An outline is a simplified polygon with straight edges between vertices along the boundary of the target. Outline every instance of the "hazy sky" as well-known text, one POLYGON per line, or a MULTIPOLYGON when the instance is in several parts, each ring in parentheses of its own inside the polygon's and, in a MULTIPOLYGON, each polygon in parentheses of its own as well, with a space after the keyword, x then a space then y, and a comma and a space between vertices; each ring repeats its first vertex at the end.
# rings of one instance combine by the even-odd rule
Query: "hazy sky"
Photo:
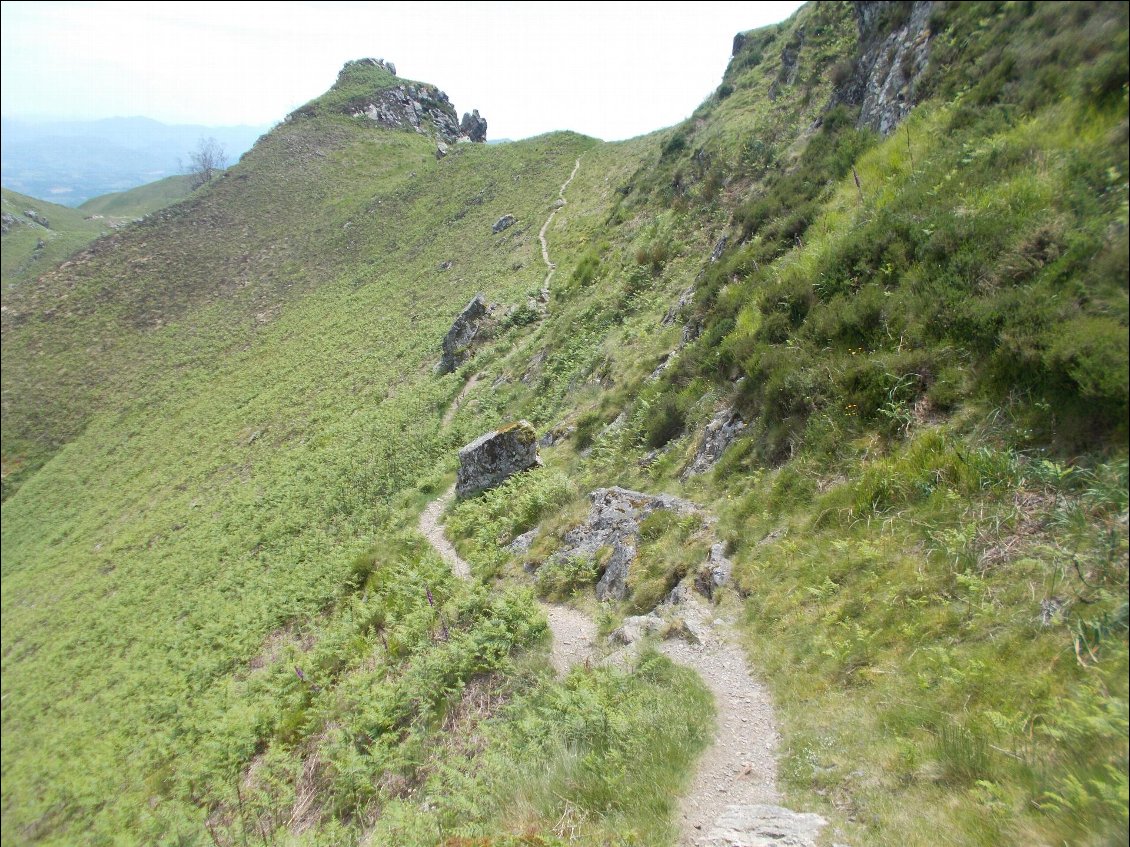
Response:
POLYGON ((168 123, 269 124, 329 88, 345 60, 372 56, 394 61, 400 76, 434 83, 447 92, 460 114, 477 107, 489 123, 489 138, 520 138, 557 129, 571 129, 608 140, 626 138, 676 123, 688 115, 719 84, 735 33, 785 19, 800 2, 690 3, 305 3, 91 3, 3 2, 0 31, 3 115, 85 118, 143 115, 168 123))

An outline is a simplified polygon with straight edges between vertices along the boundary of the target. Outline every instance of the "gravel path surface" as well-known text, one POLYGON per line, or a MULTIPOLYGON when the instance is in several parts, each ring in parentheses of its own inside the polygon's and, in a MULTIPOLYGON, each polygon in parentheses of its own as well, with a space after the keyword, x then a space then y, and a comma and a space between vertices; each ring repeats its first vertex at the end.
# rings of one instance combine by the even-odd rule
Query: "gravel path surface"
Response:
POLYGON ((696 671, 714 696, 717 722, 714 741, 699 760, 691 787, 681 802, 679 811, 680 845, 687 847, 709 843, 710 831, 729 806, 778 803, 776 753, 779 742, 771 701, 765 688, 751 677, 742 650, 728 638, 730 628, 721 622, 710 624, 710 610, 692 599, 679 606, 679 614, 686 619, 697 618, 704 624, 696 629, 703 644, 694 644, 681 640, 666 640, 660 646, 660 651, 673 661, 696 671))

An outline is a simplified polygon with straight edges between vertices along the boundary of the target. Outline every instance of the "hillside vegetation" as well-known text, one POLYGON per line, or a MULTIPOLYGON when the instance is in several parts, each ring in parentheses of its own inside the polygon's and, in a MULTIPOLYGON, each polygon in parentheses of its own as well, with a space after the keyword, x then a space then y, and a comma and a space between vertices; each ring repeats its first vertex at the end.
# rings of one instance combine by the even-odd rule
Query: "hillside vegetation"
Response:
POLYGON ((87 215, 100 215, 116 218, 139 218, 180 201, 192 192, 192 179, 190 175, 183 174, 169 177, 125 191, 108 194, 93 198, 80 205, 78 209, 87 215))
POLYGON ((0 280, 5 291, 15 282, 33 277, 52 269, 71 254, 110 231, 105 220, 88 220, 84 214, 73 209, 29 197, 7 189, 2 189, 2 207, 4 222, 0 254, 0 280))
MULTIPOLYGON (((441 158, 429 134, 380 125, 363 112, 402 84, 384 64, 349 63, 335 87, 272 130, 228 172, 178 204, 103 238, 52 271, 3 289, 3 840, 5 844, 674 844, 676 803, 713 728, 710 695, 693 673, 648 650, 624 667, 582 665, 558 679, 547 664, 547 626, 534 592, 592 609, 605 633, 626 615, 647 612, 702 562, 698 522, 645 521, 625 601, 597 604, 590 588, 604 562, 551 559, 598 485, 677 493, 714 514, 734 576, 713 598, 718 615, 736 617, 750 661, 772 690, 783 737, 780 786, 788 802, 829 818, 823 842, 868 845, 1122 844, 1127 834, 1128 157, 1127 6, 1116 3, 808 4, 787 22, 740 36, 721 86, 683 125, 613 145, 565 132, 502 145, 456 144, 441 158), (461 582, 415 529, 420 511, 451 484, 457 449, 488 429, 522 417, 554 436, 541 468, 452 507, 447 526, 475 576, 461 582), (434 374, 444 332, 476 292, 500 308, 471 360, 452 375, 434 374), (690 475, 706 426, 719 415, 746 425, 706 472, 690 475), (537 236, 577 161, 581 162, 546 235, 555 270, 544 312, 536 304, 546 273, 537 236), (526 554, 507 545, 534 527, 541 531, 526 554)), ((437 113, 450 105, 424 86, 437 113)))
POLYGON ((2 200, 5 219, 1 253, 0 282, 5 290, 11 285, 52 270, 60 263, 92 242, 137 219, 184 199, 191 191, 189 176, 174 176, 130 190, 91 199, 77 209, 46 202, 5 189, 2 200))

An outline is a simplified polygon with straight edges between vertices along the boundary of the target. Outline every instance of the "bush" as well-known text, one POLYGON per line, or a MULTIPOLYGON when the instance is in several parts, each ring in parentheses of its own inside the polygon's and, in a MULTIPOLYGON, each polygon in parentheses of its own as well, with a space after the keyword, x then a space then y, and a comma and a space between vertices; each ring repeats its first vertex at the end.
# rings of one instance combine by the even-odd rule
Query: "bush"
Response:
POLYGON ((544 564, 538 569, 536 579, 536 590, 539 596, 558 601, 568 599, 581 590, 593 585, 597 581, 598 567, 595 560, 584 557, 572 557, 559 561, 550 561, 544 564))
POLYGON ((644 436, 647 446, 653 449, 661 448, 685 430, 687 409, 679 395, 674 393, 661 396, 648 410, 644 425, 644 436))

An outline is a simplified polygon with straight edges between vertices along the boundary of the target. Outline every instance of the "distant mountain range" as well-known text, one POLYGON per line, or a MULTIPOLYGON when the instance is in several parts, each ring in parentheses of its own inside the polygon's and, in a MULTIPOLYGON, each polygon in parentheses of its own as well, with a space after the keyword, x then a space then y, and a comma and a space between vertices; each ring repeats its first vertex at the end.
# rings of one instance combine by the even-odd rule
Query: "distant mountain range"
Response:
POLYGON ((203 138, 213 137, 222 144, 233 163, 269 128, 265 126, 237 126, 169 125, 144 117, 116 118, 87 121, 42 121, 4 117, 1 128, 3 145, 0 161, 0 180, 5 188, 60 204, 74 207, 93 197, 125 190, 183 172, 191 152, 203 138))

